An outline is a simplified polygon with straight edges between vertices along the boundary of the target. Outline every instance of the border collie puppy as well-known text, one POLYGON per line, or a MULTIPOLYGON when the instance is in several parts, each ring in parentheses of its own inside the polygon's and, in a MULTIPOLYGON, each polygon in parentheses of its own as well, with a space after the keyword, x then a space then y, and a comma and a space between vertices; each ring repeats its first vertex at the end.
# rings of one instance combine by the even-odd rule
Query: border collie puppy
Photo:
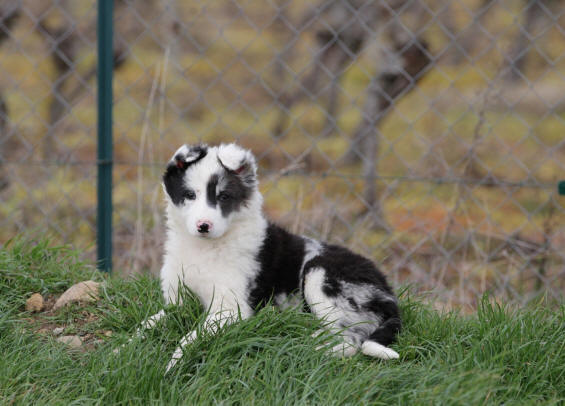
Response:
MULTIPOLYGON (((294 235, 267 221, 262 212, 262 197, 258 189, 256 162, 251 152, 233 144, 223 144, 216 147, 183 145, 176 152, 167 166, 163 181, 167 202, 167 233, 163 266, 160 275, 163 294, 167 303, 178 303, 179 284, 185 284, 199 298, 208 315, 203 327, 212 333, 227 323, 251 317, 258 308, 271 300, 280 307, 301 303, 317 317, 324 320, 330 330, 341 335, 343 342, 330 349, 335 353, 344 356, 354 355, 360 348, 363 354, 384 359, 398 358, 398 354, 387 346, 393 342, 401 327, 397 299, 383 276, 371 261, 342 247, 323 243, 306 237, 294 235)), ((194 330, 182 338, 167 367, 168 372, 182 356, 183 348, 198 336, 194 330)), ((137 334, 141 336, 143 329, 150 328, 165 315, 163 310, 143 322, 137 334)))

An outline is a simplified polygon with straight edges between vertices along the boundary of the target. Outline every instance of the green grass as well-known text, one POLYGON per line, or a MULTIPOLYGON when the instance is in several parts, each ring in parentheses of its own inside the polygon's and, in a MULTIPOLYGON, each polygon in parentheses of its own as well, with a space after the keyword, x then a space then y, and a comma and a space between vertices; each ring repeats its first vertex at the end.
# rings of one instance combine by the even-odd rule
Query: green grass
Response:
POLYGON ((188 348, 183 359, 169 375, 164 376, 164 368, 182 335, 202 320, 203 312, 187 291, 184 307, 169 307, 167 318, 160 327, 148 332, 146 339, 135 340, 116 355, 111 351, 128 338, 137 324, 162 306, 158 280, 144 276, 125 280, 96 274, 92 267, 77 260, 77 254, 68 248, 53 248, 45 241, 37 243, 18 238, 0 251, 0 404, 216 404, 417 404, 562 404, 565 400, 565 304, 551 308, 542 304, 522 309, 514 309, 483 299, 476 314, 439 313, 405 291, 400 301, 405 328, 394 348, 402 355, 399 361, 383 362, 359 355, 349 359, 329 357, 315 348, 323 341, 332 341, 332 337, 310 337, 320 324, 308 314, 265 308, 256 317, 226 328, 216 336, 200 338, 188 348), (60 293, 74 282, 92 278, 105 281, 98 303, 31 315, 23 310, 25 300, 32 292, 40 292, 47 298, 60 293), (66 332, 104 337, 103 342, 85 351, 70 351, 49 333, 38 334, 39 327, 65 326, 66 332), (102 331, 113 330, 112 337, 105 337, 102 331))

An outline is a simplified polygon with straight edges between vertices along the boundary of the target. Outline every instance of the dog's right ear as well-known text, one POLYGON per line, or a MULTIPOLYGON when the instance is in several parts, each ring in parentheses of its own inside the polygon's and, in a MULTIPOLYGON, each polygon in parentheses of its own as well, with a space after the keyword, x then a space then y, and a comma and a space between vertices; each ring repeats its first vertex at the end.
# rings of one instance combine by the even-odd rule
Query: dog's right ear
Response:
POLYGON ((168 164, 165 172, 163 176, 163 183, 165 191, 175 205, 180 205, 184 200, 186 189, 184 181, 184 175, 188 167, 205 157, 207 153, 207 149, 206 145, 191 146, 183 145, 177 150, 168 164))
POLYGON ((207 152, 207 146, 205 145, 189 146, 185 144, 178 149, 173 156, 168 166, 169 167, 173 166, 181 170, 185 170, 192 164, 205 157, 207 152))

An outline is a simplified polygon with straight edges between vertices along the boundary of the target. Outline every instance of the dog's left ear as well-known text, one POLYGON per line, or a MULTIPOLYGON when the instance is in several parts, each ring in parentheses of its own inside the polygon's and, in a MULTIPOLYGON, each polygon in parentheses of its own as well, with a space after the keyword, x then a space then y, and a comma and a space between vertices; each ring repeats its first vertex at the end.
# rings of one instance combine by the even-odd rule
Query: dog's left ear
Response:
POLYGON ((218 161, 223 168, 230 173, 238 175, 246 183, 251 184, 255 183, 257 167, 255 159, 251 152, 235 144, 221 144, 218 149, 218 161))

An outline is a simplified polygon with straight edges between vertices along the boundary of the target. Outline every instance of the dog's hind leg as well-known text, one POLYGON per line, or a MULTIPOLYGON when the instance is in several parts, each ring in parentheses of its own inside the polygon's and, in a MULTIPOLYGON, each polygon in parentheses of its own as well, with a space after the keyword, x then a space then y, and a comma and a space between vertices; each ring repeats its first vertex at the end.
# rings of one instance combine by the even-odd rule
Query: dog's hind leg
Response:
POLYGON ((393 342, 401 327, 401 320, 397 317, 390 317, 376 329, 371 334, 368 340, 364 341, 361 347, 362 352, 366 355, 386 360, 391 359, 399 359, 399 354, 386 346, 393 342))
MULTIPOLYGON (((396 303, 389 298, 370 286, 357 285, 353 286, 337 283, 328 278, 326 270, 322 267, 316 267, 306 270, 304 282, 304 297, 313 314, 328 323, 325 328, 334 334, 341 336, 343 342, 333 346, 328 350, 335 355, 347 357, 355 354, 360 350, 366 355, 383 359, 395 359, 399 357, 398 353, 385 346, 393 342, 400 328, 400 321, 396 312, 396 303), (363 309, 363 307, 377 307, 387 319, 381 323, 381 316, 370 309, 363 309)), ((321 345, 317 349, 323 349, 327 346, 321 345)))
POLYGON ((358 346, 354 345, 347 337, 343 337, 343 342, 337 344, 328 349, 326 345, 321 345, 315 348, 318 350, 322 350, 327 349, 333 355, 346 358, 355 355, 359 350, 358 346))
MULTIPOLYGON (((339 323, 343 317, 342 311, 329 296, 324 293, 325 274, 326 272, 322 267, 309 269, 305 276, 304 285, 304 297, 312 313, 318 318, 328 323, 326 327, 330 332, 337 335, 341 335, 343 342, 336 344, 328 350, 332 353, 337 356, 349 357, 357 353, 359 346, 349 337, 342 333, 343 326, 339 323)), ((320 345, 316 349, 325 349, 326 345, 320 345)), ((319 331, 312 336, 315 337, 322 333, 319 331)))

